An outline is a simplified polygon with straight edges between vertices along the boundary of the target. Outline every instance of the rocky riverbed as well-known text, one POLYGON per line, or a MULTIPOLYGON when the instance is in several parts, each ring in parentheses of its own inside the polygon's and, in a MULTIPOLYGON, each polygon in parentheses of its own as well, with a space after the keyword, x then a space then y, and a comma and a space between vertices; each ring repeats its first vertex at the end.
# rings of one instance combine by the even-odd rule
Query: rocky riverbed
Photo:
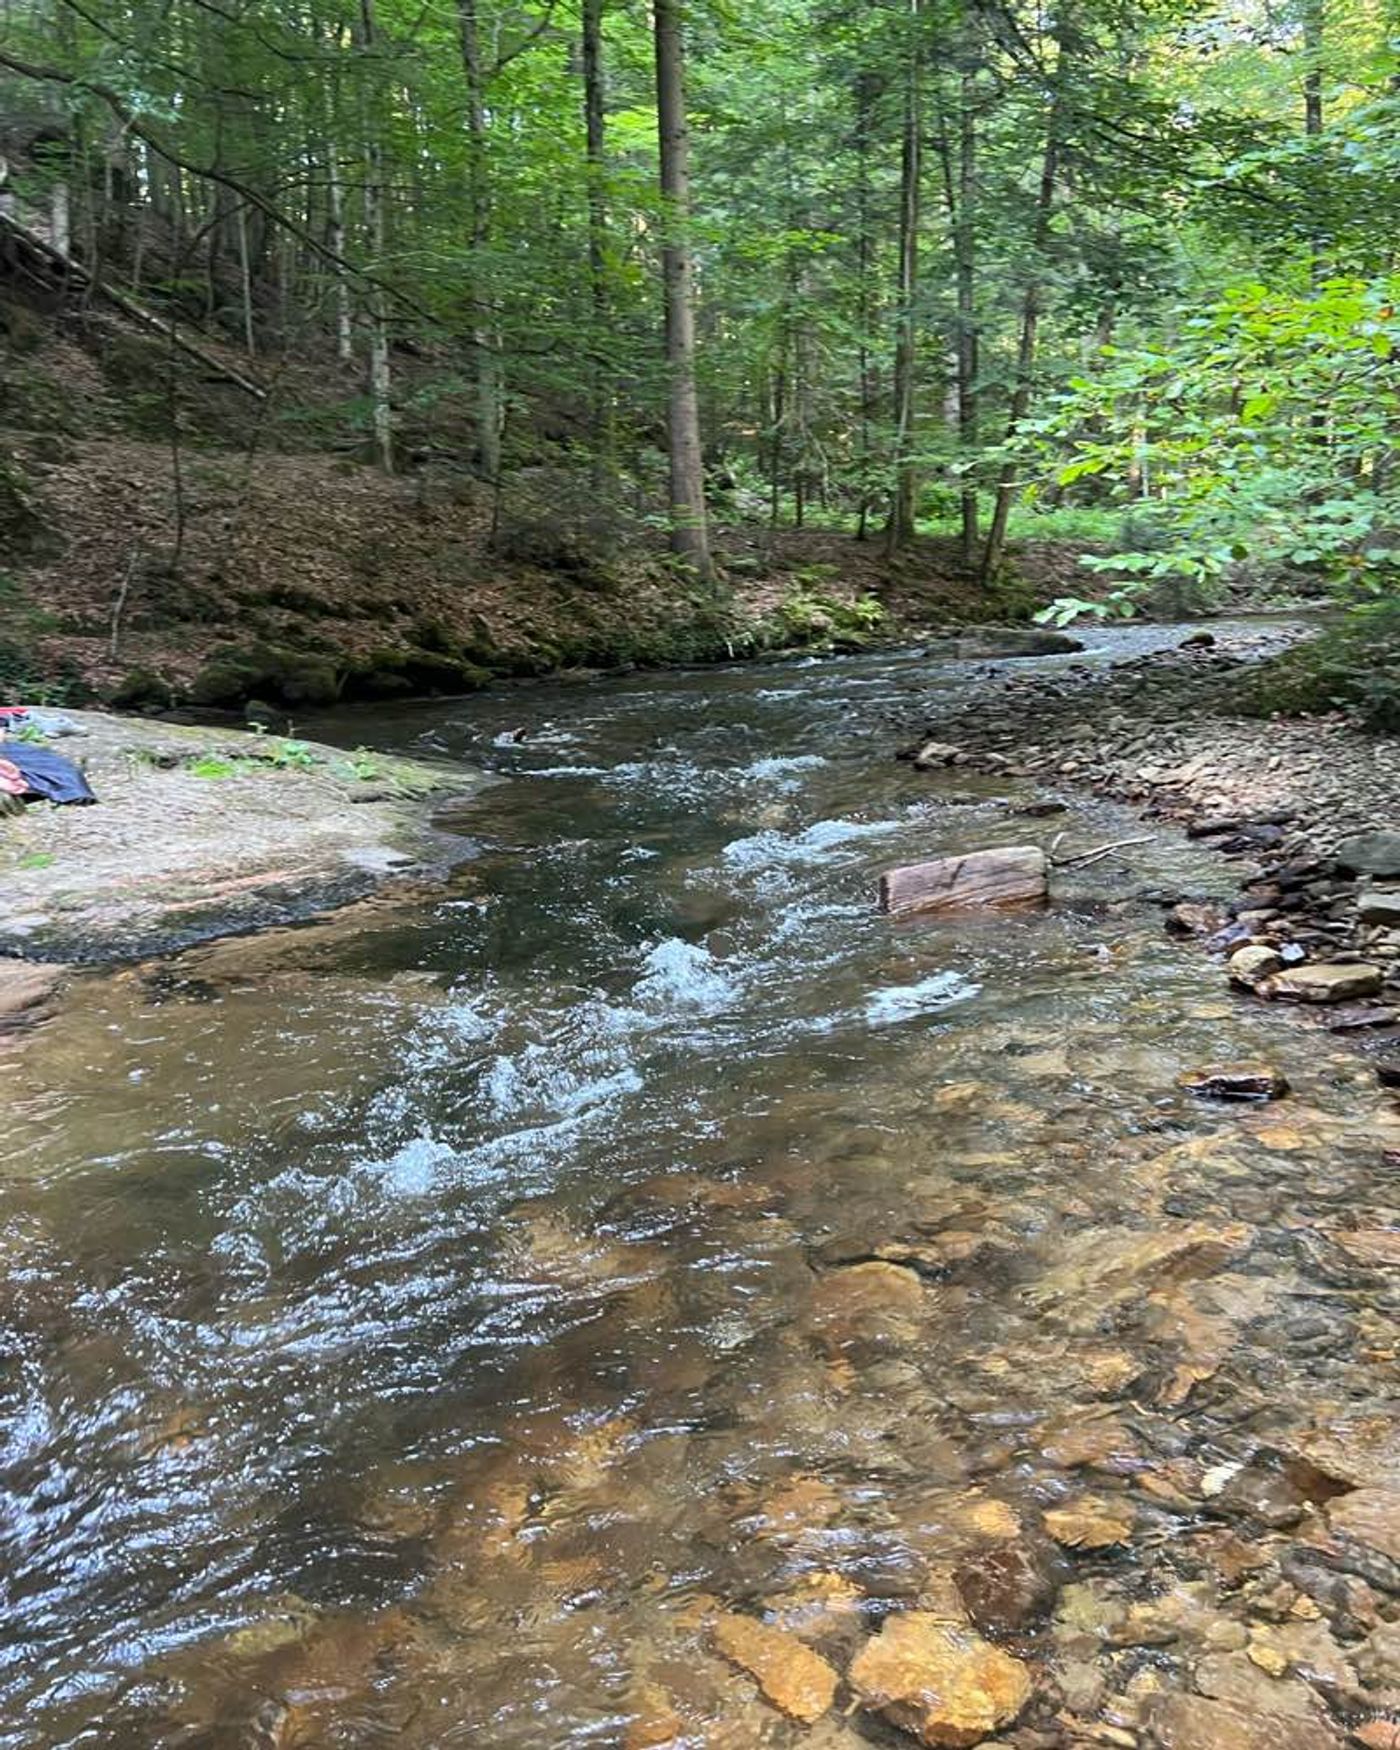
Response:
MULTIPOLYGON (((1237 864, 1240 890, 1233 903, 1175 903, 1167 921, 1174 933, 1200 936, 1228 965, 1232 982, 1267 998, 1325 1005, 1334 1025, 1369 1029, 1388 1026, 1400 987, 1400 831, 1393 828, 1400 785, 1400 742, 1361 734, 1340 717, 1287 722, 1244 716, 1239 708, 1244 670, 1307 634, 1300 627, 1195 631, 1175 646, 1103 665, 1090 658, 1053 669, 992 669, 975 700, 934 701, 924 715, 922 734, 903 751, 922 770, 958 767, 1080 788, 1132 802, 1148 819, 1175 822, 1237 864)), ((1041 816, 1055 809, 1052 801, 1032 805, 1041 816)))

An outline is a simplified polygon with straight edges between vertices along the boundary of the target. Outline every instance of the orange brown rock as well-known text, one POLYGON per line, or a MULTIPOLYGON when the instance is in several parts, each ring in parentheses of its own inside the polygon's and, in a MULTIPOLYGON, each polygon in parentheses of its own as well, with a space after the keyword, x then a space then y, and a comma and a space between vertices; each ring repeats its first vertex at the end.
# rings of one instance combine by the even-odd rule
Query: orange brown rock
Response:
POLYGON ((825 1660, 784 1631, 750 1617, 728 1612, 717 1620, 712 1630, 715 1647, 728 1659, 752 1676, 767 1699, 790 1718, 810 1724, 828 1711, 835 1697, 838 1681, 837 1673, 825 1660))

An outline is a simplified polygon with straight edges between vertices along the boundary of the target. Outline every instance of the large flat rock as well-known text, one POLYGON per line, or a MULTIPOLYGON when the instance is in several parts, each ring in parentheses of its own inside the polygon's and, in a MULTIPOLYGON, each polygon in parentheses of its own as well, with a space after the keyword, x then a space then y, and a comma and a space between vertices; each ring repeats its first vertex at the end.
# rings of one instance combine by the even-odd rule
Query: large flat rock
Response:
POLYGON ((296 921, 367 895, 391 878, 439 875, 470 853, 467 840, 433 827, 431 815, 450 796, 470 795, 490 780, 474 770, 376 755, 353 755, 317 743, 87 712, 66 712, 82 732, 53 742, 54 750, 82 765, 99 799, 94 807, 57 807, 39 802, 0 822, 0 952, 30 960, 104 962, 134 958, 248 930, 296 921))

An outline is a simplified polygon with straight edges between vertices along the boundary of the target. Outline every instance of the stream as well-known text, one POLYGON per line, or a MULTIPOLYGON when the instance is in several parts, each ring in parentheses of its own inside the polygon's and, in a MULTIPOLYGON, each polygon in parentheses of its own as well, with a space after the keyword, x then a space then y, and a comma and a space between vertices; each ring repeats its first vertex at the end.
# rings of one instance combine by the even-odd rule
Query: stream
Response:
MULTIPOLYGON (((476 852, 445 889, 379 898, 323 921, 87 978, 66 1008, 11 1057, 0 1191, 1 1746, 163 1750, 901 1745, 917 1741, 846 1681, 856 1653, 895 1612, 960 1613, 1030 1674, 1020 1721, 927 1742, 1248 1750, 1273 1714, 1325 1747, 1375 1621, 1305 1578, 1316 1570, 1389 1606, 1386 1577, 1317 1554, 1328 1505, 1347 1490, 1395 1487, 1396 1273, 1355 1239, 1397 1222, 1400 1119, 1365 1064, 1312 1018, 1238 1000, 1205 956, 1166 937, 1155 895, 1229 895, 1238 871, 1174 832, 1061 878, 1050 910, 894 925, 872 905, 880 869, 950 851, 1055 839, 1065 856, 1150 830, 1118 806, 1066 791, 1067 814, 1027 820, 1028 782, 913 770, 890 756, 930 688, 976 689, 987 665, 887 654, 499 690, 468 701, 363 711, 303 727, 318 737, 490 768, 502 776, 455 823, 476 852), (766 1660, 813 1651, 842 1681, 834 1706, 800 1719, 714 1629, 735 1614, 776 1628, 766 1660), (1176 1086, 1189 1068, 1263 1057, 1294 1090, 1267 1106, 1199 1101, 1176 1086), (1247 1724, 1217 1741, 1199 1699, 1247 1724)), ((1169 627, 1096 632, 1089 661, 1109 662, 1180 637, 1169 627)))

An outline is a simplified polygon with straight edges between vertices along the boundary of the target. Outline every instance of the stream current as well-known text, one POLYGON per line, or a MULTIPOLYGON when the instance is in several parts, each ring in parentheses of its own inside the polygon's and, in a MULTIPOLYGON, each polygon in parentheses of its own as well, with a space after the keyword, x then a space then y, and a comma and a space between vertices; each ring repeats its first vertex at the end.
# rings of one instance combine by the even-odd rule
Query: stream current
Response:
MULTIPOLYGON (((381 899, 319 923, 95 977, 11 1058, 1 1187, 0 1744, 18 1747, 472 1746, 851 1745, 913 1741, 844 1688, 831 1711, 799 1724, 714 1644, 724 1612, 764 1621, 841 1673, 888 1616, 962 1592, 980 1631, 1026 1664, 1035 1692, 1005 1744, 1151 1743, 1162 1697, 1215 1694, 1261 1719, 1268 1700, 1203 1670, 1229 1660, 1332 1743, 1307 1675, 1249 1662, 1252 1569, 1301 1546, 1358 1455, 1394 1446, 1395 1273, 1360 1264, 1334 1238, 1391 1226, 1400 1126, 1362 1063, 1314 1022, 1239 1002, 1200 952, 1171 942, 1144 887, 1225 895, 1237 873, 1171 832, 1062 880, 1050 911, 893 926, 872 904, 881 868, 950 851, 1063 837, 1062 855, 1146 831, 1122 809, 1080 796, 1055 820, 1019 818, 1032 786, 962 773, 920 774, 890 757, 918 692, 979 686, 979 666, 892 655, 518 689, 307 726, 315 734, 499 771, 457 823, 476 851, 446 889, 381 899), (1197 1065, 1265 1057, 1291 1079, 1289 1099, 1257 1108, 1193 1101, 1175 1079, 1197 1065)), ((1174 636, 1141 628, 1101 634, 1088 660, 1111 661, 1174 636)))

